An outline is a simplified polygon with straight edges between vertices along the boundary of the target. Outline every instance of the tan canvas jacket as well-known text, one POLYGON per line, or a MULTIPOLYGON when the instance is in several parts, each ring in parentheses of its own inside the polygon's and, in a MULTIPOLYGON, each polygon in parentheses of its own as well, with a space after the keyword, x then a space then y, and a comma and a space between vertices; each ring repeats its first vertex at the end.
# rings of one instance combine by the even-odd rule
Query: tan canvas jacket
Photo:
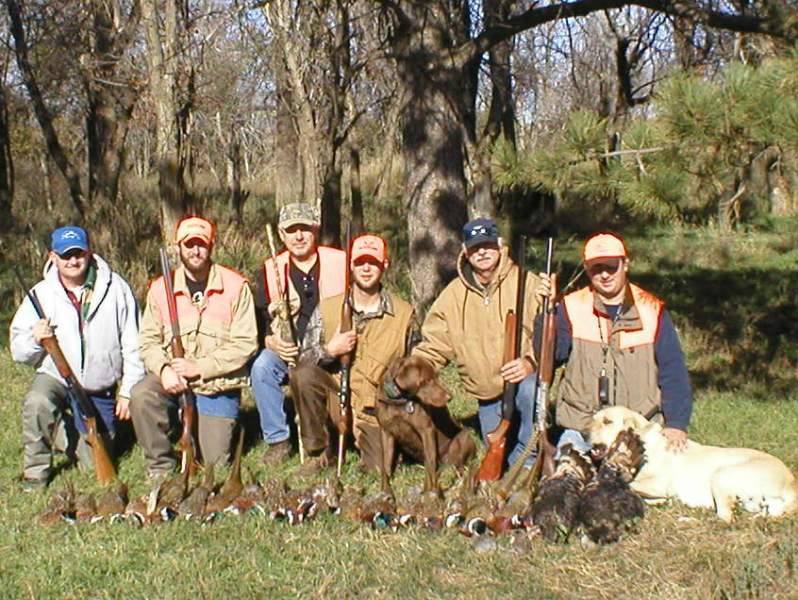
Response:
MULTIPOLYGON (((422 341, 412 353, 431 361, 438 370, 449 362, 455 362, 467 393, 479 400, 493 400, 502 394, 504 383, 499 371, 503 363, 504 339, 504 325, 508 310, 515 309, 517 281, 517 267, 508 255, 508 249, 503 247, 495 279, 485 290, 480 290, 469 283, 464 275, 463 267, 467 259, 463 251, 458 258, 458 277, 447 286, 432 305, 422 326, 422 341)), ((521 353, 532 358, 531 336, 538 305, 534 292, 539 283, 539 276, 527 272, 521 353)))
MULTIPOLYGON (((414 323, 414 312, 412 306, 403 300, 392 294, 387 294, 390 300, 380 316, 360 320, 357 327, 358 340, 350 374, 350 386, 352 394, 352 406, 357 411, 375 406, 377 389, 385 372, 395 359, 405 355, 407 340, 414 323)), ((330 338, 339 327, 341 310, 344 294, 321 301, 318 309, 323 323, 323 332, 322 345, 330 338)))

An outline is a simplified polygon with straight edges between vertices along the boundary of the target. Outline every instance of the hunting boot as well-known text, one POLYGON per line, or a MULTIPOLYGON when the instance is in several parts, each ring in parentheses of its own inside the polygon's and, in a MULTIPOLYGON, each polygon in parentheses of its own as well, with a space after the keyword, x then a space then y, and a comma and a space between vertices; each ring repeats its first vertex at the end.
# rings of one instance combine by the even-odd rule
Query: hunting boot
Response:
POLYGON ((291 454, 291 445, 290 440, 285 440, 273 444, 269 444, 267 449, 262 458, 262 463, 266 466, 277 466, 285 461, 291 454))

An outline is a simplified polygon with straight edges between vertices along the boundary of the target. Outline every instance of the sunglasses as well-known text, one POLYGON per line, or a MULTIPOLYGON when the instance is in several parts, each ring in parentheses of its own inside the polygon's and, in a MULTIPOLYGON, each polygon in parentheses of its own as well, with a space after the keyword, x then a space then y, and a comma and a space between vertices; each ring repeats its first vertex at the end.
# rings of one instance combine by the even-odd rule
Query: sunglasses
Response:
POLYGON ((61 260, 68 260, 72 258, 83 258, 87 253, 86 251, 79 249, 71 249, 64 253, 58 255, 61 260))
POLYGON ((479 236, 498 237, 498 228, 494 225, 487 226, 485 225, 480 225, 472 228, 468 231, 465 234, 466 239, 472 239, 479 236))
POLYGON ((617 273, 623 263, 622 259, 616 259, 605 262, 595 263, 586 267, 588 274, 592 277, 601 274, 605 272, 609 275, 613 275, 617 273))

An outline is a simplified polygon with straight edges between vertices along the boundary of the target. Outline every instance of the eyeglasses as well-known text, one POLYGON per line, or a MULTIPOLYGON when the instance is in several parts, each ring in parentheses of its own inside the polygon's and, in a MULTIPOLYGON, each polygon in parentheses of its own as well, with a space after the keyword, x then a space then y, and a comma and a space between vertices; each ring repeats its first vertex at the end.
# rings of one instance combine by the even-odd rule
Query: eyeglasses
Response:
POLYGON ((81 249, 76 248, 67 251, 67 252, 58 255, 60 259, 66 261, 72 258, 83 258, 87 253, 86 251, 81 249))
POLYGON ((623 259, 615 259, 605 262, 595 263, 585 267, 590 277, 599 275, 605 272, 609 275, 614 275, 623 263, 623 259))
POLYGON ((472 239, 479 236, 485 236, 493 238, 498 238, 498 228, 494 225, 486 226, 488 225, 479 225, 473 227, 464 234, 467 239, 472 239))

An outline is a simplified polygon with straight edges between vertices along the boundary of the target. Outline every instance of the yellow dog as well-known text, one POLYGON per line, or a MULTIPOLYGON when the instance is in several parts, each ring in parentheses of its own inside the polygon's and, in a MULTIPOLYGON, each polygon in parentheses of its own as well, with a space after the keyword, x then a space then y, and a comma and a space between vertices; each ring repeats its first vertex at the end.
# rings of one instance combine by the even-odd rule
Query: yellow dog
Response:
POLYGON ((614 406, 600 411, 594 415, 588 431, 589 440, 595 446, 609 447, 621 431, 631 428, 644 441, 645 453, 643 466, 631 484, 631 488, 645 498, 654 499, 675 498, 691 507, 715 508, 718 517, 729 523, 733 518, 734 508, 738 504, 747 511, 763 516, 777 517, 798 510, 798 483, 795 477, 781 460, 771 455, 754 449, 707 446, 688 439, 684 451, 678 452, 667 449, 661 425, 647 420, 641 415, 624 407, 614 406))

